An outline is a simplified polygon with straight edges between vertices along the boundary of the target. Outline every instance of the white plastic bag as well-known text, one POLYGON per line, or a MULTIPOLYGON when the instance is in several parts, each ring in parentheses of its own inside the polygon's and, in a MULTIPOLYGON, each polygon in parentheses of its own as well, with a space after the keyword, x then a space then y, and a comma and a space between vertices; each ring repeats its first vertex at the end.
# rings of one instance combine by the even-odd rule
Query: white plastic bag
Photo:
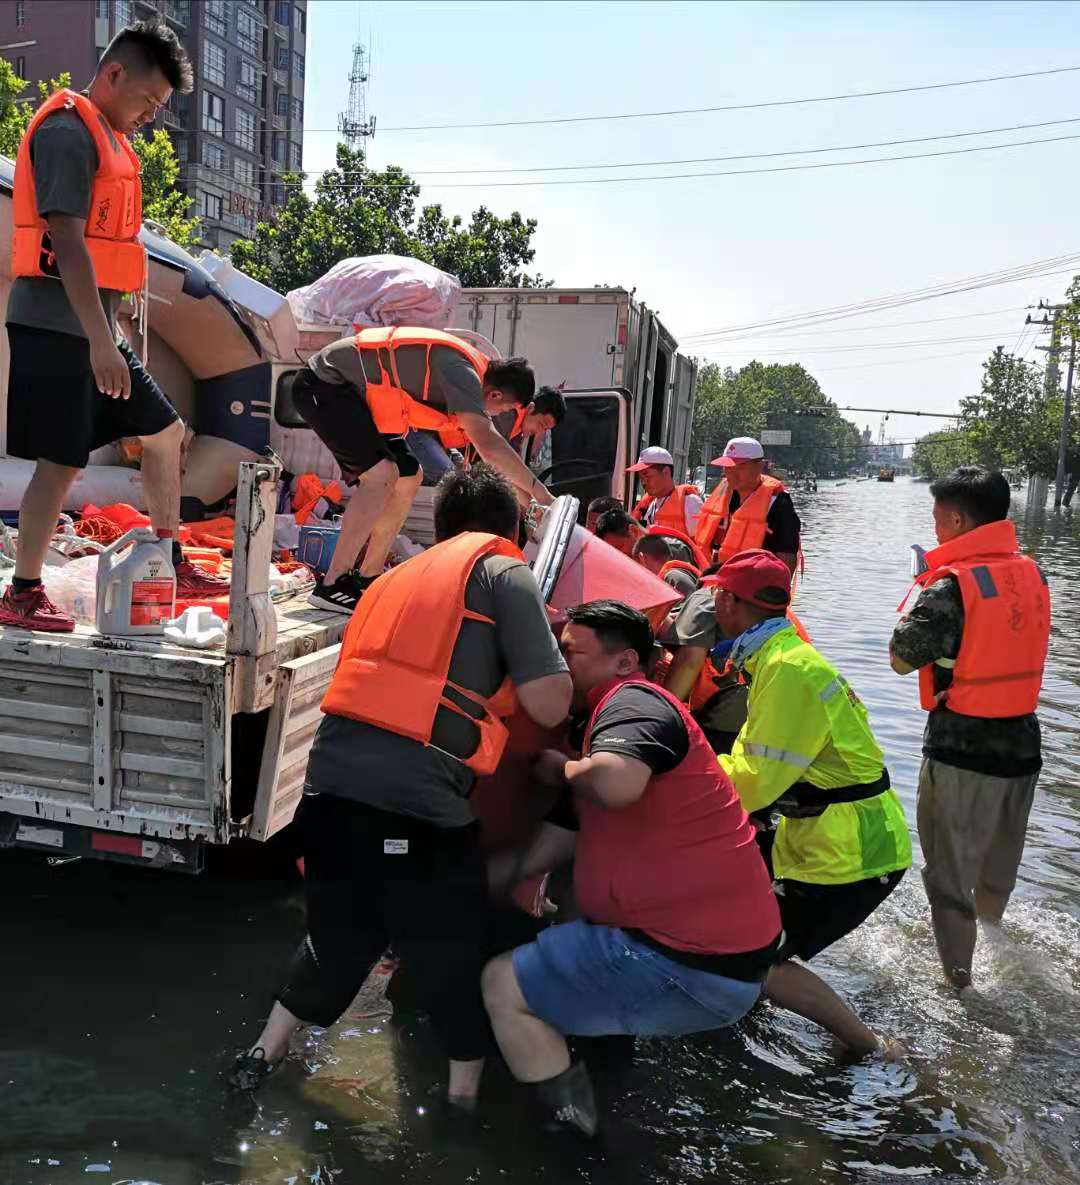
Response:
POLYGON ((360 328, 379 326, 405 325, 444 329, 452 323, 461 291, 461 285, 457 278, 419 260, 392 255, 378 255, 367 257, 352 257, 339 261, 331 270, 311 284, 288 293, 287 298, 297 322, 306 324, 351 325, 360 328))
POLYGON ((43 576, 46 592, 57 608, 73 617, 79 624, 94 625, 96 608, 96 583, 99 557, 94 555, 71 560, 62 566, 50 566, 45 569, 43 576))

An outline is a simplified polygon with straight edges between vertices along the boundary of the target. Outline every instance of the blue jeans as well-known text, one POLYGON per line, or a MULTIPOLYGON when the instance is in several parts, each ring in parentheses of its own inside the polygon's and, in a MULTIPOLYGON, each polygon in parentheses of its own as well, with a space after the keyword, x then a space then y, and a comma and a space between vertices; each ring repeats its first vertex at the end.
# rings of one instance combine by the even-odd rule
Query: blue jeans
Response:
POLYGON ((761 993, 762 983, 736 980, 676 963, 617 928, 577 921, 546 928, 533 943, 516 948, 511 956, 517 981, 531 1012, 564 1034, 587 1036, 630 1034, 649 1036, 674 1036, 727 1027, 749 1012, 761 993))
POLYGON ((425 430, 412 429, 405 436, 407 446, 420 463, 424 477, 424 484, 437 484, 444 474, 453 468, 453 463, 436 433, 425 430))

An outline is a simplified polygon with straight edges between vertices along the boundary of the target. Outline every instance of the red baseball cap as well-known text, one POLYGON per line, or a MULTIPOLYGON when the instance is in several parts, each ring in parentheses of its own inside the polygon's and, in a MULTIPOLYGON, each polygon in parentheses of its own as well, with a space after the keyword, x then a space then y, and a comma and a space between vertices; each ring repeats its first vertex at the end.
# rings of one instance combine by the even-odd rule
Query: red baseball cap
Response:
POLYGON ((763 609, 778 609, 786 607, 790 602, 791 571, 786 563, 773 553, 760 549, 739 552, 724 563, 718 572, 703 579, 701 585, 724 589, 744 601, 763 609))

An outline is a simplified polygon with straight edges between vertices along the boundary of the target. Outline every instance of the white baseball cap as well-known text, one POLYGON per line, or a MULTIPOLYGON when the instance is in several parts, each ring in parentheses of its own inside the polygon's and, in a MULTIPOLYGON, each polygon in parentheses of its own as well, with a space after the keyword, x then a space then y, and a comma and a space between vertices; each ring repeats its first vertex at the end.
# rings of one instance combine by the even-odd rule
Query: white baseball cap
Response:
POLYGON ((755 461, 764 459, 764 454, 762 446, 756 439, 748 437, 737 437, 729 441, 722 455, 714 459, 710 464, 730 467, 744 461, 755 461))
POLYGON ((670 452, 662 447, 658 446, 650 446, 641 451, 636 465, 629 466, 627 472, 640 472, 652 466, 663 465, 674 467, 674 461, 670 452))

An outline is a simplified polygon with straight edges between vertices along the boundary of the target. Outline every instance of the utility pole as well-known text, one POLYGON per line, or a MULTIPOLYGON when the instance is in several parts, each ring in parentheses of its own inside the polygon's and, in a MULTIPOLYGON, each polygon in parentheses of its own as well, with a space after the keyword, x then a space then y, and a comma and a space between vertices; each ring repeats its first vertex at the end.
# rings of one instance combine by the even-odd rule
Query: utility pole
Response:
MULTIPOLYGON (((1045 315, 1041 321, 1034 321, 1028 314, 1026 324, 1044 325, 1051 327, 1051 344, 1047 347, 1035 347, 1046 352, 1048 357, 1044 380, 1044 401, 1048 403, 1057 388, 1059 376, 1059 366, 1058 361, 1061 349, 1062 314, 1071 306, 1059 304, 1052 306, 1040 300, 1038 308, 1045 315), (1052 322, 1045 314, 1054 313, 1052 322)), ((1059 511, 1063 500, 1066 477, 1067 457, 1071 423, 1071 398, 1076 349, 1075 326, 1070 326, 1070 354, 1061 428, 1056 474, 1054 508, 1059 511)))

